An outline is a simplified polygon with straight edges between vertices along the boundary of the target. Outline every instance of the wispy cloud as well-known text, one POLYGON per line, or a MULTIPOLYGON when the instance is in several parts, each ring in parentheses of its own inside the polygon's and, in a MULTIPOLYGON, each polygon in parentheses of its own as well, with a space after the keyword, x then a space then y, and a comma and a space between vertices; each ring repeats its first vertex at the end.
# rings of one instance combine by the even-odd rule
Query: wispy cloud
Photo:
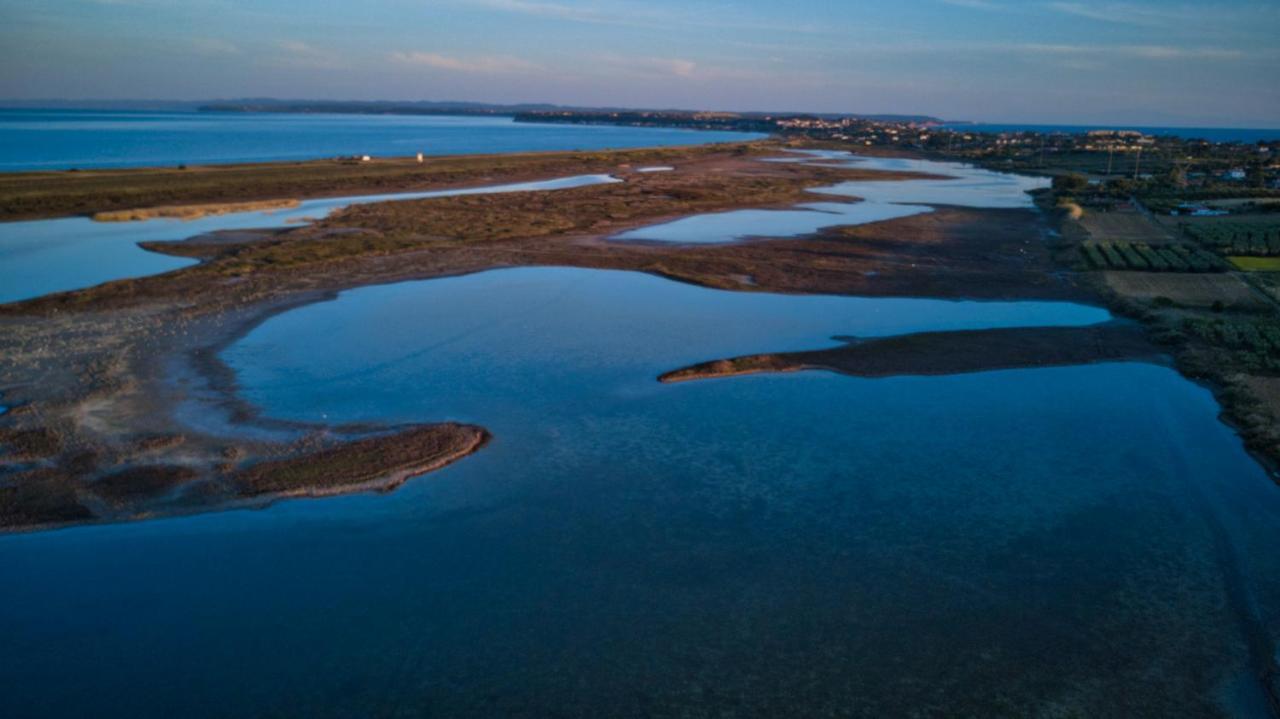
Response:
POLYGON ((621 25, 634 24, 634 15, 629 18, 627 14, 611 13, 605 12, 598 8, 584 7, 532 0, 475 0, 470 4, 491 9, 571 21, 621 25))
POLYGON ((655 81, 676 84, 707 86, 722 84, 765 83, 785 82, 791 84, 812 84, 812 73, 770 69, 737 65, 710 64, 683 58, 605 54, 594 57, 590 69, 579 70, 580 74, 606 74, 611 78, 629 78, 651 82, 655 81))
POLYGON ((717 30, 734 30, 822 35, 840 34, 838 30, 815 24, 779 22, 745 16, 739 9, 729 12, 719 11, 710 16, 696 14, 692 12, 666 9, 650 4, 632 3, 627 5, 597 2, 582 5, 536 0, 464 0, 460 3, 466 6, 572 22, 619 26, 665 31, 713 28, 717 30))
POLYGON ((698 64, 694 61, 678 58, 653 58, 631 58, 623 61, 636 71, 662 75, 667 75, 684 78, 693 77, 698 69, 698 64))
POLYGON ((457 72, 489 74, 506 74, 530 72, 540 70, 539 66, 524 59, 507 56, 474 56, 464 57, 450 56, 437 53, 416 51, 401 51, 391 53, 390 58, 395 62, 457 72))
POLYGON ((1236 59, 1244 56, 1241 51, 1227 48, 1209 47, 1182 47, 1163 45, 1086 45, 1064 44, 1041 44, 1029 43, 1012 46, 1012 49, 1025 51, 1039 54, 1124 57, 1155 60, 1196 59, 1236 59))
POLYGON ((281 40, 276 45, 282 52, 273 59, 273 63, 280 66, 309 69, 336 69, 344 66, 344 62, 338 54, 316 47, 305 42, 294 40, 281 40))
POLYGON ((1000 11, 1009 9, 1005 6, 988 0, 938 0, 943 4, 964 8, 988 11, 1000 11))
POLYGON ((1133 2, 1084 2, 1076 0, 1055 0, 1044 4, 1045 8, 1058 13, 1108 23, 1150 28, 1193 28, 1201 30, 1211 27, 1232 27, 1242 31, 1257 28, 1274 28, 1274 23, 1280 19, 1280 7, 1273 3, 1244 3, 1227 6, 1215 4, 1181 4, 1170 2, 1149 3, 1133 2))
POLYGON ((227 41, 216 38, 198 38, 190 38, 186 41, 186 45, 197 53, 208 55, 237 55, 242 54, 242 50, 239 46, 227 41))

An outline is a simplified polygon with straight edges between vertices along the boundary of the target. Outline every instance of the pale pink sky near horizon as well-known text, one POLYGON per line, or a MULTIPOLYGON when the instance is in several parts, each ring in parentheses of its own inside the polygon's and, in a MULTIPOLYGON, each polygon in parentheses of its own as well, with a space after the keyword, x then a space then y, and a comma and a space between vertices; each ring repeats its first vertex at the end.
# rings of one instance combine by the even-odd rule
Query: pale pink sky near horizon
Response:
POLYGON ((793 3, 654 0, 646 3, 519 0, 375 0, 368 3, 200 0, 0 0, 0 98, 114 98, 195 100, 228 97, 278 97, 320 99, 454 100, 708 109, 922 114, 983 121, 1275 127, 1280 124, 1280 42, 1280 3, 1216 0, 1196 3, 1063 1, 959 0, 841 3, 800 0, 793 3))

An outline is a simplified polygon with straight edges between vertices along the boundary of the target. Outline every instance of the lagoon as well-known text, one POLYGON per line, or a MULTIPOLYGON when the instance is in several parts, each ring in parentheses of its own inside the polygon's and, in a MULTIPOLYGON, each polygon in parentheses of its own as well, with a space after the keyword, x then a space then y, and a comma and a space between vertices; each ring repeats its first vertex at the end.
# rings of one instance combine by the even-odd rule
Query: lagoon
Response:
POLYGON ((609 239, 617 241, 636 241, 687 244, 724 244, 751 238, 792 238, 813 234, 827 227, 856 225, 902 218, 931 211, 934 204, 999 209, 1029 209, 1035 206, 1028 192, 1049 186, 1048 179, 989 171, 961 163, 895 158, 860 157, 844 151, 800 150, 787 157, 769 158, 771 162, 802 162, 857 169, 933 174, 946 179, 871 181, 849 181, 810 190, 827 198, 848 197, 850 202, 802 203, 790 209, 776 210, 752 209, 697 215, 622 232, 609 239))
POLYGON ((300 226, 351 204, 479 194, 566 189, 620 181, 606 174, 588 174, 538 181, 455 189, 314 199, 303 201, 292 208, 216 215, 190 220, 163 218, 125 222, 101 222, 83 217, 0 223, 0 304, 101 284, 108 281, 156 274, 195 264, 195 260, 150 252, 138 246, 139 242, 177 241, 212 232, 243 229, 267 229, 300 226))
POLYGON ((388 494, 283 503, 265 509, 0 537, 0 575, 6 588, 0 620, 0 690, 15 715, 184 716, 578 715, 652 716, 695 704, 709 712, 813 716, 857 708, 882 717, 929 705, 966 715, 1033 714, 1049 707, 1093 717, 1136 708, 1161 716, 1248 715, 1260 705, 1245 642, 1280 629, 1280 559, 1274 551, 1280 492, 1219 420, 1211 394, 1164 367, 1136 363, 869 380, 815 372, 662 385, 654 378, 667 369, 730 354, 827 346, 834 335, 877 336, 923 330, 1102 322, 1105 310, 1067 303, 962 302, 734 293, 698 288, 636 273, 527 267, 354 290, 272 318, 223 352, 246 396, 271 416, 334 422, 472 420, 489 426, 496 438, 479 454, 388 494))

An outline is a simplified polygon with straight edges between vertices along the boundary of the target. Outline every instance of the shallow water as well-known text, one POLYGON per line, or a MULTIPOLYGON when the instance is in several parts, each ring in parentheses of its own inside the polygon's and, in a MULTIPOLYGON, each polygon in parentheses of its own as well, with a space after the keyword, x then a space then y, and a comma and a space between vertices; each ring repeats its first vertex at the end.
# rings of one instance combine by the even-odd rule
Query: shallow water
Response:
POLYGON ((282 503, 274 508, 0 538, 0 693, 11 716, 123 716, 662 715, 693 707, 705 715, 904 715, 911 709, 961 715, 1205 716, 1250 687, 1240 614, 1225 588, 1244 589, 1258 625, 1277 633, 1279 492, 1220 421, 1210 393, 1161 366, 1122 364, 871 380, 814 372, 661 385, 656 375, 684 364, 732 354, 825 346, 833 335, 881 335, 920 330, 1099 322, 1106 311, 1067 303, 987 303, 726 293, 629 273, 535 267, 363 289, 277 316, 225 351, 247 396, 274 416, 335 421, 481 421, 496 437, 481 453, 390 494, 282 503))
POLYGON ((789 210, 767 210, 751 209, 694 215, 666 223, 639 228, 614 235, 610 239, 616 241, 644 241, 689 244, 718 244, 734 242, 749 237, 793 237, 814 233, 826 227, 842 225, 855 225, 905 217, 930 211, 929 207, 870 203, 806 203, 789 210))
POLYGON ((509 117, 263 113, 144 112, 0 109, 0 171, 303 160, 367 154, 377 156, 443 155, 648 147, 753 140, 762 134, 658 128, 516 123, 509 117))
POLYGON ((983 208, 1030 208, 1034 206, 1029 191, 1050 187, 1049 178, 995 172, 961 163, 895 158, 865 158, 830 152, 823 157, 838 164, 859 169, 914 172, 943 175, 952 179, 942 180, 869 181, 852 181, 814 190, 818 192, 860 198, 867 202, 911 203, 961 206, 983 208))
POLYGON ((946 176, 947 180, 850 181, 811 190, 822 195, 844 196, 862 200, 853 204, 834 202, 802 204, 787 210, 744 210, 696 215, 661 224, 638 228, 613 236, 616 241, 643 241, 691 244, 734 242, 753 237, 780 238, 805 236, 830 226, 864 224, 900 218, 930 211, 929 205, 952 205, 983 208, 1031 208, 1033 203, 1028 191, 1048 186, 1048 179, 993 172, 959 163, 893 158, 858 157, 843 151, 803 150, 791 157, 771 158, 765 161, 796 163, 817 163, 863 169, 918 172, 946 176))
POLYGON ((87 287, 114 280, 158 274, 193 264, 197 261, 143 250, 137 243, 147 241, 173 241, 221 230, 277 228, 302 225, 347 205, 370 202, 408 200, 461 195, 563 189, 620 181, 604 174, 589 174, 539 181, 472 188, 313 199, 304 201, 294 208, 225 214, 190 220, 160 218, 135 222, 97 222, 85 217, 0 223, 0 303, 9 302, 87 287))

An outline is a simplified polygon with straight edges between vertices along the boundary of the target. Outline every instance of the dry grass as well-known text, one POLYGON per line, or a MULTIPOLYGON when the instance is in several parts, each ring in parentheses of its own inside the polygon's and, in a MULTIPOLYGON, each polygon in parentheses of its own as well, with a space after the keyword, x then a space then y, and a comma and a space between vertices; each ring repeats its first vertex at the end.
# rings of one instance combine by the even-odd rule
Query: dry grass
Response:
POLYGON ((1103 275, 1108 286, 1123 297, 1147 301, 1166 298, 1179 306, 1209 308, 1220 302, 1225 306, 1243 309, 1263 309, 1267 304, 1242 279, 1230 274, 1209 274, 1131 272, 1104 271, 1103 275))
POLYGON ((1123 241, 1136 243, 1159 244, 1170 242, 1173 238, 1166 230, 1154 222, 1146 215, 1134 209, 1119 209, 1107 212, 1094 211, 1087 213, 1080 219, 1081 223, 1095 240, 1105 242, 1123 241))
POLYGON ((287 495, 296 493, 314 495, 346 491, 384 480, 389 483, 381 489, 389 489, 411 476, 441 467, 478 449, 488 438, 487 432, 479 427, 449 423, 415 428, 394 434, 349 442, 315 452, 284 459, 261 462, 235 473, 231 479, 242 496, 253 497, 270 494, 287 495))
POLYGON ((60 172, 0 173, 0 220, 32 219, 162 206, 219 203, 431 189, 449 185, 494 183, 577 173, 614 171, 621 164, 672 164, 711 156, 771 152, 773 146, 758 143, 747 145, 722 145, 593 152, 560 152, 438 157, 421 164, 410 158, 381 160, 367 163, 336 160, 300 162, 205 166, 185 168, 146 168, 60 172))
POLYGON ((263 211, 298 207, 301 201, 294 199, 279 199, 244 202, 168 206, 99 212, 92 215, 93 221, 106 222, 119 222, 144 221, 159 218, 193 220, 209 216, 242 212, 263 211))

